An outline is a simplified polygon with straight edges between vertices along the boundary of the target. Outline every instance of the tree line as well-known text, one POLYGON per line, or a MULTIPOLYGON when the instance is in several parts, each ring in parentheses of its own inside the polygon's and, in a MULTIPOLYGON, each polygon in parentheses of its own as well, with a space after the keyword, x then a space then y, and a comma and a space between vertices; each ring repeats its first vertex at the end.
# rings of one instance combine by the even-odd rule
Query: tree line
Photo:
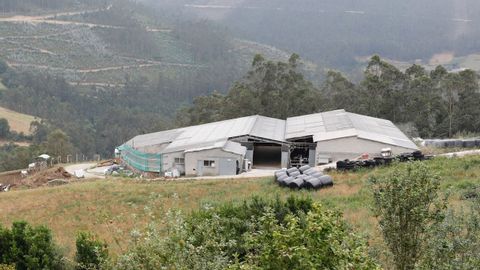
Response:
POLYGON ((420 65, 413 65, 404 71, 400 70, 377 56, 371 58, 365 70, 363 79, 358 83, 352 82, 340 72, 332 70, 328 72, 322 85, 316 86, 305 79, 298 67, 298 55, 292 55, 288 63, 269 61, 257 54, 249 72, 232 86, 227 94, 215 93, 211 95, 197 97, 191 106, 181 109, 177 115, 177 122, 181 125, 190 125, 256 114, 272 117, 282 118, 337 109, 344 109, 351 112, 390 120, 404 128, 412 136, 447 138, 463 133, 480 133, 480 91, 477 73, 471 70, 465 70, 458 72, 449 72, 440 65, 430 72, 420 65))

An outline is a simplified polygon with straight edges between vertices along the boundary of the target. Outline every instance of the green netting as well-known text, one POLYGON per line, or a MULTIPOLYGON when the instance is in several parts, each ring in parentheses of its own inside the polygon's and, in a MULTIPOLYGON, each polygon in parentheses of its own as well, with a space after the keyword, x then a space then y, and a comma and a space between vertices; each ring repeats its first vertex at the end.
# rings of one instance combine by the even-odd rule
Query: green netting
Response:
POLYGON ((162 168, 163 160, 161 154, 155 154, 145 153, 137 150, 127 145, 123 145, 117 148, 121 151, 121 156, 122 160, 126 162, 130 166, 136 169, 147 172, 157 172, 159 173, 163 171, 162 168))

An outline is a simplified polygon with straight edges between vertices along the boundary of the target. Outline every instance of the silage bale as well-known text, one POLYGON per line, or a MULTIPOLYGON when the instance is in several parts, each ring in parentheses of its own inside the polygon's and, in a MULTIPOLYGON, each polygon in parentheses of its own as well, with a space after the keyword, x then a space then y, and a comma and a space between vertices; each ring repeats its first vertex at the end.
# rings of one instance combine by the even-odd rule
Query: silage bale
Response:
POLYGON ((480 147, 480 139, 476 139, 475 141, 475 145, 476 147, 480 147))
POLYGON ((277 178, 280 174, 281 175, 286 174, 286 169, 282 169, 280 170, 274 172, 276 173, 274 173, 277 178))
POLYGON ((302 177, 298 177, 296 178, 291 182, 287 185, 291 188, 299 189, 303 187, 304 181, 302 177))
POLYGON ((455 140, 454 143, 454 147, 458 148, 462 148, 463 146, 463 140, 455 140))
POLYGON ((319 178, 324 175, 322 172, 317 171, 314 173, 309 175, 309 176, 317 178, 319 178))
POLYGON ((283 180, 284 186, 289 186, 291 182, 292 182, 296 179, 292 177, 287 177, 287 178, 283 180))
POLYGON ((463 147, 468 148, 474 148, 476 144, 476 141, 473 139, 466 139, 468 140, 464 140, 463 143, 463 147))
POLYGON ((295 178, 301 175, 301 172, 297 170, 297 171, 290 172, 289 175, 290 176, 295 178))
POLYGON ((324 186, 333 186, 333 179, 332 177, 328 175, 325 175, 319 178, 319 179, 323 187, 324 186))
POLYGON ((425 146, 428 147, 436 147, 436 140, 425 140, 424 143, 425 146))
POLYGON ((451 148, 455 147, 456 143, 455 144, 456 140, 444 140, 445 146, 445 147, 450 148, 451 148))
POLYGON ((319 178, 313 177, 312 178, 306 181, 305 182, 304 186, 309 189, 319 189, 323 186, 321 180, 319 178))
POLYGON ((299 172, 298 168, 294 167, 287 169, 287 174, 290 175, 290 173, 297 172, 299 172))
POLYGON ((276 178, 277 182, 279 182, 283 181, 290 176, 287 176, 289 175, 284 174, 282 175, 281 175, 276 178))
POLYGON ((301 166, 299 169, 304 175, 305 171, 309 170, 310 169, 312 168, 308 165, 303 165, 305 166, 301 166))
POLYGON ((313 168, 311 168, 307 170, 302 173, 306 175, 311 175, 317 172, 317 170, 313 168))

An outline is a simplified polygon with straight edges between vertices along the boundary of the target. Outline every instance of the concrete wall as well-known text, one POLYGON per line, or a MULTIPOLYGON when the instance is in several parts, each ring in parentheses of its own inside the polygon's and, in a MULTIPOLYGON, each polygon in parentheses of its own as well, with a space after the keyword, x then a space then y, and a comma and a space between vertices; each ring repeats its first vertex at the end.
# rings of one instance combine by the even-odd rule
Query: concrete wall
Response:
POLYGON ((379 142, 371 141, 354 137, 347 137, 349 138, 344 138, 327 141, 317 142, 316 157, 317 155, 316 161, 318 164, 318 156, 330 156, 334 162, 340 160, 349 159, 353 159, 358 157, 365 153, 367 153, 372 157, 381 153, 381 149, 386 148, 391 148, 394 155, 395 155, 407 152, 412 152, 417 149, 410 149, 401 147, 393 146, 379 142))
POLYGON ((239 162, 240 169, 242 169, 244 156, 227 152, 226 152, 221 149, 212 149, 208 150, 194 152, 189 152, 185 154, 185 170, 187 176, 197 176, 197 167, 198 161, 211 160, 215 161, 215 167, 211 168, 212 167, 203 167, 203 176, 215 176, 219 174, 219 169, 220 159, 225 158, 234 160, 239 162))
POLYGON ((185 174, 185 165, 180 165, 175 163, 175 158, 185 158, 185 155, 183 151, 181 152, 177 152, 164 154, 162 157, 163 159, 163 171, 169 171, 175 168, 178 169, 181 174, 185 174))

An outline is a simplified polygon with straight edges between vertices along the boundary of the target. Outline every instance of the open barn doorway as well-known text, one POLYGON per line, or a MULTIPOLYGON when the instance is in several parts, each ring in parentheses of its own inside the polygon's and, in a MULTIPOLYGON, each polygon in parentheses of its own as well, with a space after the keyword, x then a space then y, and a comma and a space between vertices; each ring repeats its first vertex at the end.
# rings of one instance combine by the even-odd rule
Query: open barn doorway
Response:
POLYGON ((262 169, 271 168, 281 168, 281 145, 265 143, 254 143, 253 160, 253 168, 264 168, 262 169))

